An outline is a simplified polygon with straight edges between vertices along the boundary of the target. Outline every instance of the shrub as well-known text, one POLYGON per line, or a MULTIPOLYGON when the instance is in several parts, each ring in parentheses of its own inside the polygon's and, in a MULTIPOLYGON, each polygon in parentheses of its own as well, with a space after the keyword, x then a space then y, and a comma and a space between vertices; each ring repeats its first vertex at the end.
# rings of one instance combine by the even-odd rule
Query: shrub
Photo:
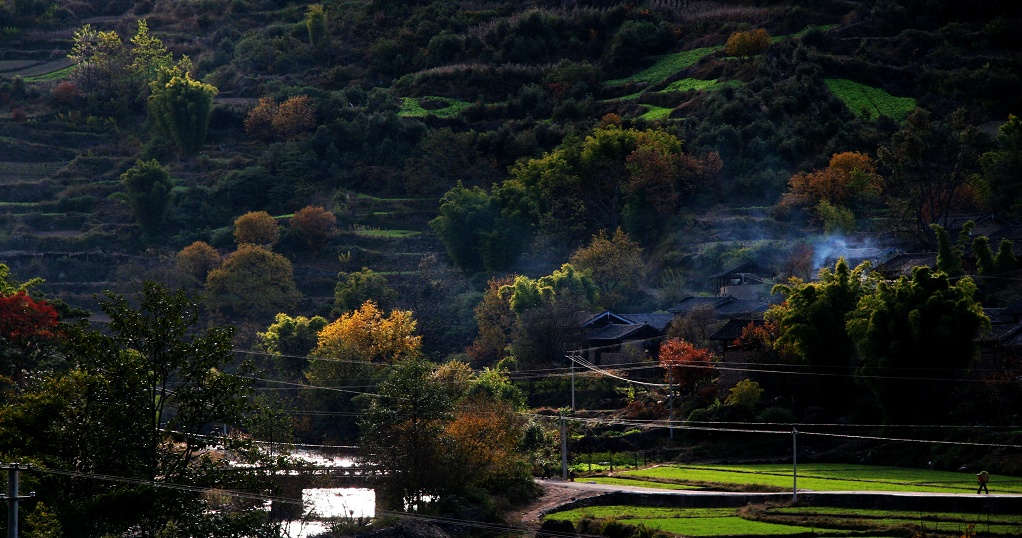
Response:
POLYGON ((314 206, 310 205, 296 212, 290 221, 290 227, 297 237, 311 247, 320 247, 336 233, 336 216, 321 206, 314 206))
POLYGON ((770 43, 770 37, 765 29, 760 28, 755 30, 734 32, 728 39, 723 50, 727 56, 745 57, 750 57, 762 53, 770 43))
POLYGON ((279 226, 276 220, 268 213, 264 211, 253 212, 255 211, 244 214, 235 221, 235 230, 234 234, 236 242, 240 245, 244 244, 269 245, 275 244, 279 237, 279 226))

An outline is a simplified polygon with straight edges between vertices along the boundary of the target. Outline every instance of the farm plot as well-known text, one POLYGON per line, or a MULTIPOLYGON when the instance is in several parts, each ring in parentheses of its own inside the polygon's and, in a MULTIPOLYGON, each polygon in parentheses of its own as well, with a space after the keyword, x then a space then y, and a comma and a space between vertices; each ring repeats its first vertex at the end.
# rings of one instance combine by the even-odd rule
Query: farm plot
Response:
MULTIPOLYGON (((971 473, 841 464, 807 464, 798 466, 798 489, 821 491, 903 491, 949 493, 973 493, 975 489, 975 476, 971 473)), ((792 465, 779 464, 775 465, 715 465, 711 466, 667 465, 645 469, 615 473, 614 478, 640 480, 654 483, 700 485, 708 488, 777 491, 789 490, 792 486, 792 465)), ((996 484, 998 493, 1022 493, 1022 480, 1014 477, 992 475, 991 484, 996 484)), ((602 482, 603 477, 586 477, 586 481, 602 482)))
POLYGON ((875 119, 882 115, 890 117, 900 122, 916 107, 916 100, 910 97, 896 97, 879 88, 869 86, 845 79, 826 79, 825 82, 831 92, 844 102, 849 109, 856 113, 860 113, 870 119, 875 119))
POLYGON ((674 534, 689 536, 852 536, 898 537, 909 535, 922 536, 970 536, 980 532, 988 536, 1017 536, 1022 528, 1022 515, 951 513, 929 513, 859 509, 756 505, 737 508, 663 508, 614 505, 579 508, 550 514, 545 519, 572 521, 576 523, 585 518, 600 520, 613 519, 632 525, 641 525, 674 534))

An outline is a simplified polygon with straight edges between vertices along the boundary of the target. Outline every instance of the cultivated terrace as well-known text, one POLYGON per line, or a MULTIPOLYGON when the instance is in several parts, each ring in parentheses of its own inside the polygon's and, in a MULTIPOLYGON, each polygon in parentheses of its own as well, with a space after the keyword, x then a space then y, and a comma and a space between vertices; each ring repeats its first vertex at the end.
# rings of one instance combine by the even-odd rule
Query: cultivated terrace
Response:
MULTIPOLYGON (((0 0, 0 460, 37 467, 23 477, 22 526, 30 536, 276 536, 281 515, 262 503, 289 498, 275 471, 300 467, 290 445, 358 445, 367 462, 383 470, 376 484, 379 509, 495 523, 540 493, 531 477, 560 471, 562 434, 574 463, 625 453, 637 461, 791 460, 790 436, 763 442, 740 429, 830 433, 798 457, 837 463, 880 463, 950 470, 981 465, 993 473, 1020 474, 1022 391, 1022 3, 1008 0, 534 0, 325 0, 317 4, 270 0, 0 0)), ((477 527, 439 526, 436 533, 485 533, 477 527)))

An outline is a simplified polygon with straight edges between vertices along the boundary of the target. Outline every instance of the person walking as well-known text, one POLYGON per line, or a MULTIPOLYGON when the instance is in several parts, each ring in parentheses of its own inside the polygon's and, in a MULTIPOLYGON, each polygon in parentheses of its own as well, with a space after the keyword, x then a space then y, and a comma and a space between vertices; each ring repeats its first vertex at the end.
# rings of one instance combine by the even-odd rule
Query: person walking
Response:
POLYGON ((977 478, 979 485, 977 492, 978 495, 982 492, 989 494, 987 484, 989 480, 989 476, 988 472, 984 470, 977 474, 977 478))

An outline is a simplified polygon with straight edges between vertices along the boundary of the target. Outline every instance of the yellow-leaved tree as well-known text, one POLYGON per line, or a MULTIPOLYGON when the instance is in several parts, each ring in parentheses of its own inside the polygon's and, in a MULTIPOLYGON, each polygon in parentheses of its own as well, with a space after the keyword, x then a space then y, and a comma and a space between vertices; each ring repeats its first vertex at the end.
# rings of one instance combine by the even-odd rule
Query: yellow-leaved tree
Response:
POLYGON ((317 348, 312 353, 318 357, 341 359, 352 359, 378 363, 392 363, 401 359, 419 355, 423 337, 415 335, 417 324, 409 311, 394 310, 387 316, 372 300, 365 302, 359 309, 344 315, 328 325, 320 332, 317 348))

